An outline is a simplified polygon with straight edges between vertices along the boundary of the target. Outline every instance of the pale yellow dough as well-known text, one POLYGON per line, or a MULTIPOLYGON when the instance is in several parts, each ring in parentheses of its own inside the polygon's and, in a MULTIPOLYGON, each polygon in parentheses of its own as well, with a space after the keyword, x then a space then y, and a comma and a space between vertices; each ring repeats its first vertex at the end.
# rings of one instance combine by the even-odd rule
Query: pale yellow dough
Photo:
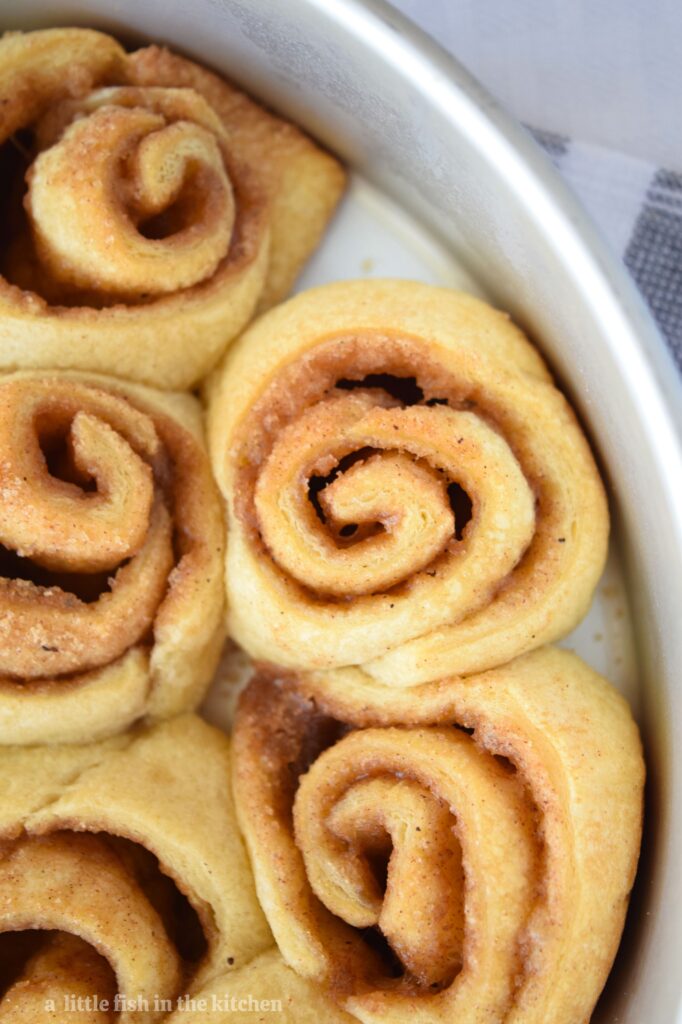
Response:
POLYGON ((255 658, 310 672, 356 666, 395 692, 447 675, 480 672, 564 635, 585 615, 607 551, 608 515, 604 492, 592 455, 573 413, 533 347, 508 317, 469 295, 405 280, 339 282, 303 293, 259 319, 232 348, 207 387, 209 443, 215 473, 228 505, 228 543, 226 567, 229 633, 255 658), (469 522, 461 492, 472 502, 469 522))
POLYGON ((275 1021, 280 1024, 352 1024, 356 1019, 335 1004, 320 986, 300 976, 286 965, 278 951, 273 949, 255 958, 247 967, 215 978, 210 984, 195 992, 185 1004, 168 1019, 168 1024, 251 1024, 255 1021, 275 1021))
POLYGON ((105 372, 165 388, 193 387, 215 364, 228 344, 256 311, 282 299, 319 240, 343 190, 346 175, 339 164, 292 125, 270 114, 222 79, 198 65, 154 45, 128 54, 110 36, 86 29, 54 29, 24 34, 10 32, 0 40, 0 139, 12 186, 5 188, 0 286, 0 370, 54 367, 105 372))

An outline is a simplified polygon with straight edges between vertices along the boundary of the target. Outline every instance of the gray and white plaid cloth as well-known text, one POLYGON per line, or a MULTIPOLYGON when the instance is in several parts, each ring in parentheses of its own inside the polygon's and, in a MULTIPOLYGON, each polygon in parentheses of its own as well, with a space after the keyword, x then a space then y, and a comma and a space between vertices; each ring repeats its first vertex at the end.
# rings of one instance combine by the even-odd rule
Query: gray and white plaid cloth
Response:
POLYGON ((682 174, 605 148, 572 140, 559 134, 531 129, 533 135, 550 157, 557 168, 578 196, 615 251, 624 261, 647 302, 681 369, 682 367, 682 174))

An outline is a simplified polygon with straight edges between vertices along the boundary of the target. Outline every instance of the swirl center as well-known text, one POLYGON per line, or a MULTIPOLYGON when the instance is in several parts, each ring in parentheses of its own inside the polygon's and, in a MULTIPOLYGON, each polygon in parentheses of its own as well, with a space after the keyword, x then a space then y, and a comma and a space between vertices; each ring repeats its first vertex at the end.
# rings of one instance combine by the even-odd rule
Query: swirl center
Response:
POLYGON ((103 292, 130 301, 187 288, 211 276, 229 249, 235 222, 235 199, 224 161, 225 131, 206 101, 191 89, 123 88, 102 89, 77 102, 68 100, 51 111, 37 131, 38 146, 44 146, 28 171, 26 205, 39 258, 55 280, 82 291, 103 292))
POLYGON ((475 414, 443 406, 399 406, 387 396, 360 390, 333 396, 314 405, 281 431, 259 476, 255 490, 255 505, 261 537, 278 565, 307 588, 335 599, 377 594, 413 580, 420 574, 448 576, 450 599, 462 600, 500 580, 517 563, 533 534, 535 501, 518 463, 502 438, 475 414), (451 499, 453 488, 463 497, 456 506, 463 520, 458 523, 451 499))

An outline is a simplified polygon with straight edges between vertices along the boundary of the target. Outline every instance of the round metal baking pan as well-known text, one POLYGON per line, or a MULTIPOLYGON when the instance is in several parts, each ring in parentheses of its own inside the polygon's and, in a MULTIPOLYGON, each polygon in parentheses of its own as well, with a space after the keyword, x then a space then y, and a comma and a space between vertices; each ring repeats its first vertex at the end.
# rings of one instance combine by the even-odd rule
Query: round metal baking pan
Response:
POLYGON ((458 258, 495 302, 510 311, 539 344, 588 427, 610 489, 616 531, 624 552, 639 664, 640 712, 650 774, 644 855, 621 954, 594 1019, 599 1022, 674 1024, 682 1001, 682 978, 677 960, 682 939, 682 768, 673 737, 682 734, 682 445, 682 389, 677 371, 634 286, 533 141, 450 56, 381 0, 145 0, 73 0, 57 7, 48 0, 0 0, 2 28, 30 28, 59 23, 101 26, 124 38, 164 41, 226 74, 315 134, 400 205, 458 258))

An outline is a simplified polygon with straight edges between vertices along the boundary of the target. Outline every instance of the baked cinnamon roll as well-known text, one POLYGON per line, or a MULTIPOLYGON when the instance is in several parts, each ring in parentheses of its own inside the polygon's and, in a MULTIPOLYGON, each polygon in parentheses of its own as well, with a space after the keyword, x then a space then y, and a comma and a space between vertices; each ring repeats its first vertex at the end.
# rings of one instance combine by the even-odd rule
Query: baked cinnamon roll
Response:
POLYGON ((282 299, 318 241, 344 187, 344 173, 338 163, 291 125, 269 114, 229 84, 198 65, 154 46, 127 54, 111 36, 85 29, 57 29, 24 34, 11 32, 0 40, 0 170, 3 198, 0 273, 0 369, 60 368, 101 371, 167 388, 186 388, 205 375, 255 310, 282 299))
POLYGON ((504 314, 465 294, 404 281, 341 282, 304 293, 258 320, 231 350, 209 386, 209 441, 215 473, 228 507, 227 587, 229 631, 255 658, 309 671, 359 666, 367 675, 391 688, 409 687, 448 675, 480 672, 566 634, 586 612, 607 552, 608 516, 604 492, 592 455, 574 415, 534 348, 504 314))
POLYGON ((110 735, 142 717, 165 718, 196 706, 211 680, 223 644, 223 516, 204 445, 199 404, 189 396, 164 393, 102 377, 73 374, 18 373, 0 378, 0 743, 82 742, 110 735))
POLYGON ((229 787, 229 742, 225 736, 190 714, 93 745, 0 749, 0 1021, 67 1020, 88 998, 91 1015, 76 1020, 144 1022, 165 1018, 178 1004, 178 999, 217 975, 241 968, 273 944, 255 895, 251 875, 236 825, 229 787))
POLYGON ((308 677, 262 671, 242 694, 234 732, 233 775, 238 818, 251 856, 259 898, 286 963, 302 977, 316 984, 333 1003, 364 1022, 494 1021, 503 1024, 570 1024, 588 1020, 606 979, 618 945, 637 862, 641 831, 643 765, 638 732, 625 702, 613 688, 575 656, 557 649, 545 648, 467 680, 443 679, 436 696, 408 713, 345 703, 343 717, 334 699, 309 690, 308 677))

